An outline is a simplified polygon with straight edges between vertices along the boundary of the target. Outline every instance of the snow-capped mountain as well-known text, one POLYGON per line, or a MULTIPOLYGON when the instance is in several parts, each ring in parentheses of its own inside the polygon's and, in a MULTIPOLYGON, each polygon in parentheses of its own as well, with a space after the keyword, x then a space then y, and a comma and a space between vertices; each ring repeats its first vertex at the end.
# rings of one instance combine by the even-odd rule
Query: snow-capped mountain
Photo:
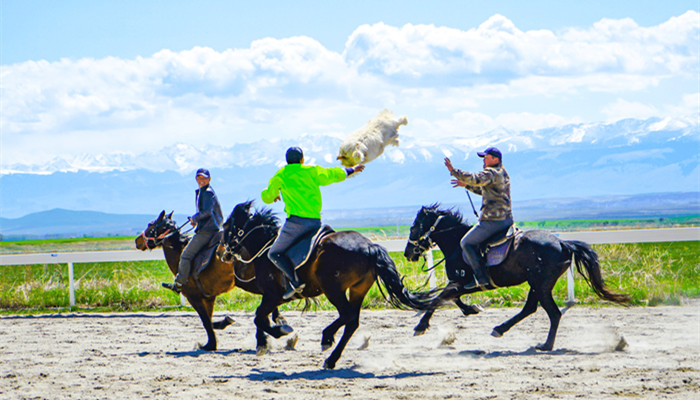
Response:
MULTIPOLYGON (((400 147, 390 147, 359 176, 324 188, 324 210, 336 210, 412 206, 437 202, 462 203, 467 201, 463 190, 452 189, 443 161, 443 157, 449 156, 457 168, 472 171, 481 170, 481 162, 474 152, 493 144, 504 152, 504 164, 511 175, 513 200, 700 191, 700 133, 696 120, 630 120, 610 124, 580 124, 535 131, 515 132, 499 130, 467 138, 434 139, 402 136, 400 147)), ((138 155, 118 153, 69 158, 57 157, 43 165, 3 165, 0 180, 0 216, 14 218, 34 212, 58 208, 126 214, 150 214, 165 209, 186 215, 194 209, 194 169, 204 166, 212 171, 212 184, 220 198, 226 213, 239 201, 258 199, 260 192, 277 169, 284 164, 284 152, 291 145, 303 147, 308 163, 330 166, 340 166, 335 159, 341 139, 337 137, 305 135, 295 140, 259 141, 228 146, 197 148, 190 145, 174 144, 138 155)))

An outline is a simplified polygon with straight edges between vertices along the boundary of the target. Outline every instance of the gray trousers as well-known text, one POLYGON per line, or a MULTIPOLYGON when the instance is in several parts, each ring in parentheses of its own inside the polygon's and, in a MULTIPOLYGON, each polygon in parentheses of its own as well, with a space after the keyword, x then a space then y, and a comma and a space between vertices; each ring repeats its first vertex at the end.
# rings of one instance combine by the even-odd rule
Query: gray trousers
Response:
POLYGON ((269 250, 268 257, 290 280, 296 281, 294 270, 294 266, 292 262, 286 254, 287 250, 302 236, 312 231, 317 231, 321 226, 321 219, 305 218, 292 215, 285 222, 279 233, 277 238, 269 250))
POLYGON ((463 251, 464 260, 471 266, 475 273, 480 273, 475 269, 481 267, 483 262, 482 261, 478 251, 478 246, 491 236, 497 232, 507 228, 514 223, 511 217, 501 221, 480 221, 467 232, 460 241, 460 245, 463 251))
POLYGON ((218 231, 208 230, 203 230, 196 233, 187 245, 181 254, 180 261, 178 267, 178 273, 175 278, 175 282, 181 285, 185 285, 189 278, 192 267, 192 262, 197 253, 204 248, 218 231))

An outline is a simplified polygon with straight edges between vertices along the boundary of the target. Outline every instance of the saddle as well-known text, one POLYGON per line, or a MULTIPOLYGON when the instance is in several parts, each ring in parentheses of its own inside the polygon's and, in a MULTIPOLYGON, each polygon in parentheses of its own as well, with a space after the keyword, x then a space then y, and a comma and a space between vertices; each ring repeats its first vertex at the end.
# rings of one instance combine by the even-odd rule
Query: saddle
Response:
POLYGON ((313 253, 319 242, 328 234, 335 232, 329 225, 323 225, 319 230, 308 233, 299 238, 287 251, 286 254, 293 263, 295 270, 299 268, 307 262, 313 253))
POLYGON ((516 239, 519 239, 523 232, 514 225, 512 225, 508 228, 497 232, 482 243, 479 247, 482 256, 485 262, 486 267, 496 266, 504 261, 510 253, 511 249, 515 247, 516 239))
POLYGON ((208 244, 203 249, 199 251, 195 257, 192 262, 192 273, 193 277, 197 278, 201 272, 205 270, 210 263, 213 256, 217 248, 220 243, 224 233, 220 230, 217 234, 213 235, 208 244))

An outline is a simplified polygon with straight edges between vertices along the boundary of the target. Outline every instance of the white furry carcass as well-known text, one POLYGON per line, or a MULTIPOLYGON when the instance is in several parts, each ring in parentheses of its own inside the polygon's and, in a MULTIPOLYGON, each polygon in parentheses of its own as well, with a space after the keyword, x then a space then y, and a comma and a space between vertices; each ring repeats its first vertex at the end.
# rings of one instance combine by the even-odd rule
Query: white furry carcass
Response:
POLYGON ((398 146, 398 130, 399 126, 408 124, 405 116, 398 118, 390 111, 385 109, 372 119, 364 126, 351 134, 341 144, 337 158, 343 166, 348 167, 366 163, 375 159, 381 155, 387 145, 391 145, 398 146))

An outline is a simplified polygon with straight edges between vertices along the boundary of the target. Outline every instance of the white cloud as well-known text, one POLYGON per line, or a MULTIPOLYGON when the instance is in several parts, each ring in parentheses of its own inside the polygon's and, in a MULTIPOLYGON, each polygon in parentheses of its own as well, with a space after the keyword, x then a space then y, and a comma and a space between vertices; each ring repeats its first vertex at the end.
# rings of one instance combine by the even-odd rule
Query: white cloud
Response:
POLYGON ((496 14, 476 28, 466 30, 428 25, 390 26, 382 23, 360 26, 349 36, 344 53, 331 52, 311 37, 267 38, 252 42, 249 48, 216 51, 202 46, 178 53, 165 49, 149 57, 61 60, 57 62, 35 61, 3 66, 0 72, 0 129, 2 133, 2 164, 41 164, 58 156, 84 157, 84 162, 99 165, 100 156, 114 153, 135 155, 180 143, 200 148, 274 138, 292 138, 304 133, 341 137, 353 131, 383 107, 408 116, 409 124, 401 133, 411 136, 468 136, 486 142, 494 130, 529 131, 568 124, 633 117, 692 118, 700 109, 698 92, 700 15, 693 10, 657 26, 641 27, 631 20, 603 20, 586 29, 521 31, 506 17, 496 14), (663 93, 639 101, 637 93, 663 93))

